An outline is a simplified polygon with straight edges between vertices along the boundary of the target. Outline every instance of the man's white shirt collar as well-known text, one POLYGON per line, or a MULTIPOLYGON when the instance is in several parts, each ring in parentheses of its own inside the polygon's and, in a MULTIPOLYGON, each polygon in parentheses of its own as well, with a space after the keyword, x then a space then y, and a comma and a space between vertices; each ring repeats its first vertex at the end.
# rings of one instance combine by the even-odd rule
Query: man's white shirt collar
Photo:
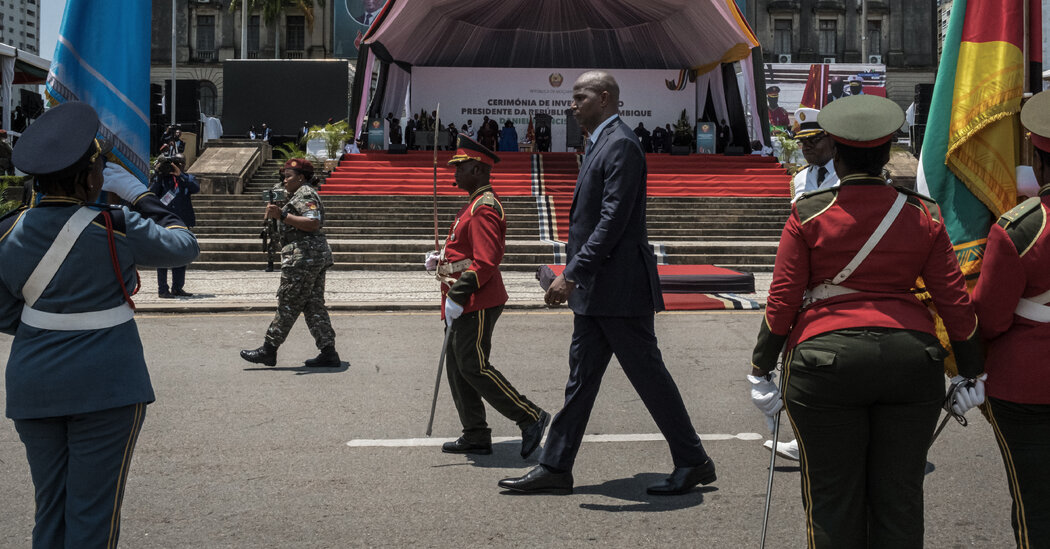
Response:
POLYGON ((601 123, 589 137, 589 141, 593 144, 595 143, 598 137, 604 129, 607 126, 613 121, 619 117, 618 114, 614 114, 601 123))

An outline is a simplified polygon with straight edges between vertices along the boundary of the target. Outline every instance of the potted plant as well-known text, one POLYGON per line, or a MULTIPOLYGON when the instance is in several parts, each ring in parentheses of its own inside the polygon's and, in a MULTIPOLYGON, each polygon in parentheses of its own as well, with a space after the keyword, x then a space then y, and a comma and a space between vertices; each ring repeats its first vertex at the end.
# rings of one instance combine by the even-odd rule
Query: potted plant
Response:
POLYGON ((794 168, 799 162, 798 156, 800 152, 800 146, 797 140, 781 130, 773 130, 772 135, 774 153, 789 172, 793 172, 794 168))
POLYGON ((337 167, 343 148, 344 143, 353 136, 349 129, 349 124, 345 119, 340 121, 327 123, 322 126, 314 126, 310 128, 307 134, 307 141, 314 139, 323 139, 327 157, 324 160, 324 168, 326 172, 330 172, 337 167))
POLYGON ((693 129, 687 115, 687 111, 683 109, 679 119, 675 123, 673 128, 672 147, 671 153, 674 155, 686 155, 690 152, 693 139, 693 129))

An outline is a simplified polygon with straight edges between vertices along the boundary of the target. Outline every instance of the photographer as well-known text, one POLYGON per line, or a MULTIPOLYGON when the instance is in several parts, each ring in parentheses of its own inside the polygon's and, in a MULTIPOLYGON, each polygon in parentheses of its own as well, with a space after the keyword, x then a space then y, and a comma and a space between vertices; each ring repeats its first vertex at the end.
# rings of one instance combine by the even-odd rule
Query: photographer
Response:
POLYGON ((340 358, 334 347, 335 335, 324 300, 326 271, 333 265, 332 251, 322 230, 325 218, 323 203, 312 185, 314 170, 312 164, 302 157, 287 160, 281 171, 288 202, 283 207, 271 202, 266 207, 264 218, 279 220, 282 247, 281 278, 277 294, 278 304, 275 316, 266 333, 263 345, 256 349, 240 351, 241 358, 249 362, 275 366, 278 347, 284 342, 297 319, 302 314, 320 352, 316 358, 305 360, 306 367, 341 367, 340 358))
MULTIPOLYGON (((184 156, 178 155, 171 158, 161 156, 157 161, 149 189, 158 197, 166 209, 182 219, 188 229, 195 225, 195 214, 190 195, 199 193, 201 187, 194 176, 183 172, 185 161, 184 156)), ((184 291, 184 287, 186 266, 172 268, 170 292, 167 280, 167 268, 157 268, 158 286, 158 296, 162 298, 189 297, 194 294, 184 291)))

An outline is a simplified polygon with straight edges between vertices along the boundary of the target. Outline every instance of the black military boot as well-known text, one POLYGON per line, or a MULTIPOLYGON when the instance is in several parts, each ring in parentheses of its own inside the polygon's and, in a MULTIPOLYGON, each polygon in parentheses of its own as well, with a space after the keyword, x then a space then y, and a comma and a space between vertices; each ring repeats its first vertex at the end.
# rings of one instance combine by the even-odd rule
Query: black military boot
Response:
POLYGON ((305 367, 326 367, 335 368, 341 366, 341 360, 333 345, 329 345, 322 349, 317 357, 305 360, 305 367))
POLYGON ((262 364, 269 366, 276 366, 277 348, 268 342, 264 342, 263 346, 253 350, 242 350, 239 355, 245 360, 253 363, 262 364))
POLYGON ((265 272, 273 272, 274 270, 274 262, 272 261, 268 261, 267 264, 267 268, 266 266, 265 272))

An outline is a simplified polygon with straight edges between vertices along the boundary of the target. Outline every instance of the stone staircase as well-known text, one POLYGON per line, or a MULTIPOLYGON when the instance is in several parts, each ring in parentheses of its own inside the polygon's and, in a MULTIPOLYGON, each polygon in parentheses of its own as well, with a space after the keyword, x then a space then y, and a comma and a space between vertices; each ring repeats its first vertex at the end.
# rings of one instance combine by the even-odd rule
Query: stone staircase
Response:
MULTIPOLYGON (((747 272, 771 272, 781 228, 790 210, 787 197, 715 197, 667 198, 651 197, 647 206, 649 235, 661 262, 672 264, 709 264, 747 272)), ((336 270, 418 270, 424 253, 434 247, 433 199, 428 196, 323 196, 327 218, 324 229, 333 250, 336 270)), ((260 193, 277 182, 278 161, 268 161, 258 170, 241 195, 198 195, 193 199, 197 217, 197 232, 202 252, 191 269, 255 270, 266 266, 259 235, 264 207, 260 193)), ((540 265, 564 261, 563 245, 540 241, 536 200, 531 197, 502 197, 508 223, 507 248, 502 267, 507 270, 532 271, 540 265)), ((442 240, 467 196, 438 196, 438 226, 442 240)))

